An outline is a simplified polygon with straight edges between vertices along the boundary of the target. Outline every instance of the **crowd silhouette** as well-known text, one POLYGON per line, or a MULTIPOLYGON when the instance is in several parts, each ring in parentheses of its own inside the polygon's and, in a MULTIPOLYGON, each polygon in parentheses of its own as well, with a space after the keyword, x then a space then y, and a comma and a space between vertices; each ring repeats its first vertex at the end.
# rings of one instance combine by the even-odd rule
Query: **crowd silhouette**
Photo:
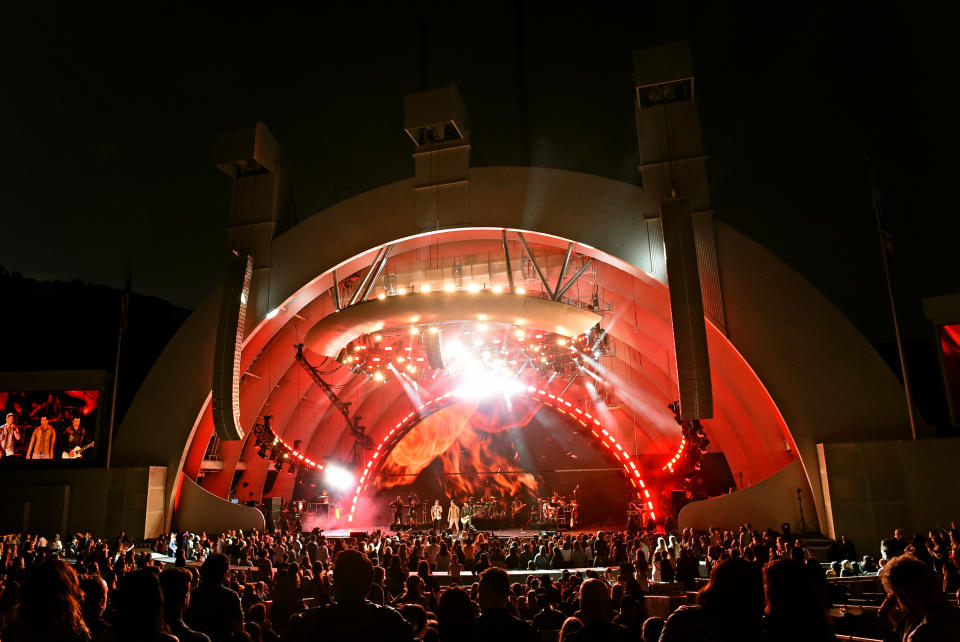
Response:
MULTIPOLYGON (((737 531, 686 532, 652 538, 637 532, 546 534, 506 538, 488 534, 374 533, 360 537, 329 538, 318 532, 233 532, 158 538, 153 551, 135 548, 122 536, 109 541, 78 533, 67 542, 23 534, 6 535, 2 542, 3 579, 0 606, 3 629, 0 640, 252 642, 333 640, 548 641, 636 640, 669 642, 704 640, 811 642, 837 639, 830 609, 837 602, 836 582, 878 575, 886 596, 878 610, 887 640, 960 640, 960 623, 954 586, 960 543, 956 528, 905 539, 900 531, 882 542, 874 570, 869 554, 860 562, 838 560, 840 570, 818 561, 802 542, 769 531, 760 533, 745 525, 737 531), (665 613, 652 609, 653 602, 671 593, 686 602, 665 613)), ((845 537, 835 546, 852 548, 845 537)))

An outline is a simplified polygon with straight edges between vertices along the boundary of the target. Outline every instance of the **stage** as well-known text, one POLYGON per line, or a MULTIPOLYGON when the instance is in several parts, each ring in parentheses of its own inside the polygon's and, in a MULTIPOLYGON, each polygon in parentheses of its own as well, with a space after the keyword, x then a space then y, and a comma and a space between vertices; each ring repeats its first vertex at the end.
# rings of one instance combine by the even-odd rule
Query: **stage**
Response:
MULTIPOLYGON (((571 529, 559 531, 555 529, 543 529, 545 530, 510 528, 483 530, 477 529, 476 533, 482 533, 502 539, 518 538, 530 538, 545 533, 578 536, 582 534, 595 535, 598 531, 611 532, 622 532, 624 524, 609 523, 611 524, 581 526, 571 529)), ((410 532, 429 535, 434 534, 431 529, 407 529, 400 531, 393 530, 390 525, 381 525, 377 526, 361 526, 350 528, 338 528, 321 531, 327 538, 348 538, 357 533, 371 533, 378 530, 387 535, 397 535, 410 532)))

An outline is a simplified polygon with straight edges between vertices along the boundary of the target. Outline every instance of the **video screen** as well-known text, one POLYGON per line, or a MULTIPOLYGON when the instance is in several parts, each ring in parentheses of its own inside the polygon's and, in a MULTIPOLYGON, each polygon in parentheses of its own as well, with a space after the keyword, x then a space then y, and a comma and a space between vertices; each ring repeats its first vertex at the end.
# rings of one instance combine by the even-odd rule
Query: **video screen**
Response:
POLYGON ((39 391, 16 391, 0 392, 0 405, 3 409, 0 427, 0 457, 6 461, 14 460, 31 461, 47 460, 54 461, 89 461, 94 459, 95 436, 101 397, 99 390, 43 390, 39 391))
POLYGON ((960 324, 939 326, 939 336, 945 381, 946 393, 948 397, 954 425, 960 425, 960 324))

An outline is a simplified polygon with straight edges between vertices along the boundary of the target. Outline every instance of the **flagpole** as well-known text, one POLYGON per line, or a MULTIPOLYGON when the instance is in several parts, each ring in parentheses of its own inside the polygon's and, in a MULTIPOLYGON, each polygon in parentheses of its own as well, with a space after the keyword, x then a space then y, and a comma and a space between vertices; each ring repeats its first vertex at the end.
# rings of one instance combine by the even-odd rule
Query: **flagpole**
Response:
POLYGON ((893 323, 901 370, 910 427, 913 441, 918 439, 912 395, 907 370, 904 345, 896 307, 891 275, 890 262, 889 258, 892 244, 889 231, 886 226, 879 193, 879 189, 870 158, 866 157, 866 163, 871 185, 871 194, 881 253, 887 291, 893 323))
POLYGON ((120 361, 122 342, 128 321, 131 289, 131 270, 128 263, 127 270, 127 276, 121 300, 121 315, 118 332, 113 376, 107 447, 106 462, 107 483, 109 487, 109 478, 111 463, 113 438, 114 434, 120 361))

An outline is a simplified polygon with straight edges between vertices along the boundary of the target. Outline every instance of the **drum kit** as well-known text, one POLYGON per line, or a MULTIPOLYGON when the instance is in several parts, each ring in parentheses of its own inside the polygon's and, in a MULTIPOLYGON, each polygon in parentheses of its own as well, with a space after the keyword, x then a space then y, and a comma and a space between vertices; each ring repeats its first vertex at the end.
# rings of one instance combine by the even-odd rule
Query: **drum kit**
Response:
POLYGON ((508 516, 507 499, 499 497, 482 497, 478 498, 467 498, 461 510, 463 514, 463 508, 469 508, 469 513, 472 519, 499 519, 508 516))
POLYGON ((561 496, 556 493, 549 499, 537 498, 537 511, 542 522, 555 522, 557 526, 573 528, 578 521, 578 508, 579 506, 574 497, 561 496))

